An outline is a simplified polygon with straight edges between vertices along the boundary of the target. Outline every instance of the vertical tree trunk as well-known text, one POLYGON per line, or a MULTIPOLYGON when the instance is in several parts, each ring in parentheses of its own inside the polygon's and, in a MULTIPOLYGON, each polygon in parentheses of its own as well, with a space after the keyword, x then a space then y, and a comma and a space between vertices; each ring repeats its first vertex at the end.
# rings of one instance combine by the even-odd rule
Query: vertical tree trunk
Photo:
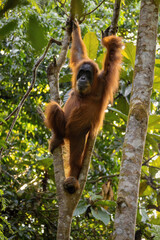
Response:
POLYGON ((123 150, 123 154, 120 175, 118 192, 117 205, 114 227, 113 239, 118 240, 135 240, 135 231, 137 207, 138 196, 142 162, 147 130, 151 93, 153 82, 154 71, 155 55, 157 31, 158 19, 158 1, 154 0, 141 0, 141 6, 137 44, 137 49, 135 65, 134 78, 130 103, 130 108, 128 121, 124 143, 123 150))
MULTIPOLYGON (((84 159, 84 161, 81 172, 79 177, 80 189, 73 194, 72 195, 64 191, 63 186, 63 178, 64 177, 60 176, 63 171, 62 167, 62 163, 60 163, 60 168, 57 168, 57 164, 56 166, 55 177, 56 179, 57 193, 59 208, 58 228, 57 231, 57 240, 68 240, 70 239, 70 235, 72 219, 73 213, 78 203, 87 180, 88 171, 93 148, 94 146, 95 138, 89 136, 88 140, 87 141, 87 153, 84 159), (61 170, 57 172, 58 169, 62 169, 61 170)), ((53 156, 56 156, 59 150, 57 149, 55 151, 55 155, 53 156)))

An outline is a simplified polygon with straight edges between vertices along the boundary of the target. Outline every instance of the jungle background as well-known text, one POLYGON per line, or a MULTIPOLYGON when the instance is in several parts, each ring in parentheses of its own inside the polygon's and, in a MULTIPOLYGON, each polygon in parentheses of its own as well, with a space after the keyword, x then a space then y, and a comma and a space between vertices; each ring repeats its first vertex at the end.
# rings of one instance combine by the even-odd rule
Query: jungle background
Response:
MULTIPOLYGON (((1 153, 0 184, 0 239, 52 239, 56 237, 58 210, 52 158, 48 151, 48 141, 52 133, 46 128, 37 110, 39 106, 43 111, 46 104, 50 99, 49 88, 46 71, 49 64, 60 53, 60 47, 53 43, 45 59, 38 69, 36 81, 32 91, 25 101, 9 139, 6 138, 15 115, 8 120, 4 120, 17 106, 31 84, 32 78, 32 69, 36 61, 42 54, 51 36, 60 42, 63 37, 67 16, 70 8, 70 1, 47 1, 43 0, 35 1, 8 0, 0 2, 0 125, 0 143, 1 153)), ((121 73, 119 90, 115 97, 114 104, 109 106, 104 119, 104 125, 97 138, 86 186, 78 206, 75 211, 72 226, 71 239, 109 239, 113 231, 114 216, 116 204, 116 196, 124 136, 126 127, 136 50, 136 42, 140 5, 140 1, 122 0, 119 22, 118 36, 122 36, 125 46, 123 53, 123 63, 121 73)), ((160 236, 160 161, 159 153, 160 144, 160 61, 160 46, 158 40, 157 45, 154 82, 151 100, 151 108, 143 162, 139 198, 137 218, 136 233, 140 238, 158 240, 160 236)), ((110 26, 114 7, 114 0, 106 1, 91 14, 87 16, 81 25, 82 35, 90 57, 98 63, 100 67, 105 52, 101 45, 101 31, 110 26)), ((60 91, 61 99, 65 102, 71 87, 71 73, 69 67, 69 53, 60 74, 60 91)), ((101 1, 94 0, 85 2, 82 10, 89 12, 96 8, 101 1)), ((158 38, 160 35, 160 24, 158 30, 158 38)))

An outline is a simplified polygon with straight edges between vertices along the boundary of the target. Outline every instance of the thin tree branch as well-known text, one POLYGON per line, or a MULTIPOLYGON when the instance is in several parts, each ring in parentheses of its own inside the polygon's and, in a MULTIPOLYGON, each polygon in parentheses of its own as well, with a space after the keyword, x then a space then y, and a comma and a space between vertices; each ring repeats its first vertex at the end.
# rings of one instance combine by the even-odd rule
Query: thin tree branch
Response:
MULTIPOLYGON (((10 135, 13 129, 17 119, 20 111, 22 107, 23 106, 25 101, 30 93, 34 85, 36 80, 36 76, 37 70, 38 67, 45 57, 53 41, 53 39, 50 39, 50 40, 43 54, 37 61, 34 66, 33 70, 32 71, 33 76, 32 77, 32 81, 30 86, 26 93, 24 95, 20 102, 13 112, 7 117, 7 120, 16 113, 16 114, 14 118, 8 133, 6 138, 6 142, 7 142, 10 135)), ((4 148, 2 147, 0 151, 0 158, 1 160, 3 150, 4 148)))
POLYGON ((61 11, 63 15, 65 14, 69 19, 69 14, 68 16, 67 11, 64 6, 65 4, 66 3, 62 4, 61 1, 57 0, 58 1, 55 0, 54 1, 57 6, 61 11), (63 6, 64 10, 57 4, 57 2, 61 4, 63 6))
POLYGON ((154 209, 159 212, 160 212, 160 206, 152 205, 151 204, 147 206, 147 209, 154 209))
POLYGON ((91 14, 99 8, 105 1, 106 0, 102 0, 102 2, 98 4, 98 6, 96 8, 89 12, 82 15, 82 17, 84 17, 91 14))
MULTIPOLYGON (((32 73, 33 75, 31 84, 29 88, 18 105, 10 115, 4 119, 5 121, 9 120, 18 110, 18 115, 17 113, 13 121, 16 121, 17 118, 20 110, 24 103, 26 99, 30 93, 35 83, 36 79, 36 72, 38 67, 45 57, 52 43, 56 43, 57 45, 61 45, 61 42, 56 40, 52 38, 49 41, 49 42, 42 56, 38 59, 33 68, 32 73)), ((0 122, 0 125, 4 124, 2 123, 4 122, 0 122)), ((8 140, 8 139, 9 138, 5 139, 8 140)), ((14 125, 13 126, 14 128, 14 125)), ((12 132, 12 129, 11 130, 12 132)))
MULTIPOLYGON (((6 121, 10 119, 15 113, 18 109, 18 108, 17 106, 11 114, 10 112, 10 115, 4 119, 6 121)), ((5 122, 0 122, 0 125, 3 125, 4 123, 5 122)))
POLYGON ((118 21, 120 12, 120 8, 121 0, 115 0, 114 10, 111 24, 109 32, 109 35, 115 35, 117 31, 118 25, 118 21))
POLYGON ((45 121, 45 117, 44 113, 39 105, 37 108, 37 111, 43 122, 45 121))
POLYGON ((62 45, 62 42, 57 40, 53 38, 49 39, 53 42, 51 43, 55 43, 60 46, 62 45))
POLYGON ((106 176, 102 176, 94 180, 87 181, 89 182, 87 183, 92 183, 93 184, 100 181, 104 179, 108 179, 116 177, 119 177, 119 174, 114 174, 112 175, 106 176))
POLYGON ((147 163, 155 157, 159 155, 160 154, 156 154, 154 155, 145 161, 142 165, 143 166, 147 165, 147 163))
POLYGON ((16 179, 8 172, 2 168, 2 172, 3 172, 11 178, 13 179, 13 181, 20 185, 20 182, 16 179))

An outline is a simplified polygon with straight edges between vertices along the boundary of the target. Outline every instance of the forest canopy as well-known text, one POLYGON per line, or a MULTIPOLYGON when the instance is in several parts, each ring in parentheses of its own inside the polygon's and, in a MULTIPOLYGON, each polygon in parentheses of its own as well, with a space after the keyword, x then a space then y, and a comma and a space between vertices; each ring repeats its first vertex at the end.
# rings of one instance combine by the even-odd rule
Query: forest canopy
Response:
MULTIPOLYGON (((52 133, 45 127, 39 108, 44 111, 46 105, 50 100, 50 89, 47 77, 47 69, 50 63, 55 61, 60 55, 62 40, 65 34, 66 22, 70 12, 70 1, 20 0, 5 0, 0 2, 0 139, 0 212, 0 239, 55 239, 57 230, 58 208, 52 155, 48 152, 48 142, 52 133), (51 37, 55 40, 50 47, 44 59, 37 70, 36 80, 33 84, 33 68, 44 52, 51 37), (26 96, 23 106, 19 108, 19 113, 15 119, 16 114, 15 110, 30 88, 30 94, 26 96), (14 119, 16 120, 12 130, 14 119)), ((79 203, 74 213, 72 224, 71 239, 111 239, 114 221, 117 196, 118 181, 122 156, 122 151, 129 110, 129 106, 133 80, 136 52, 136 46, 140 8, 140 1, 122 0, 118 24, 118 36, 122 37, 125 47, 122 52, 123 62, 120 77, 120 83, 119 90, 115 96, 113 105, 109 105, 105 115, 104 124, 96 139, 86 185, 79 203)), ((160 148, 160 47, 159 37, 160 33, 160 26, 159 24, 156 51, 153 88, 150 103, 150 113, 142 166, 136 225, 136 234, 143 239, 151 239, 158 240, 160 236, 160 158, 159 154, 160 148)), ((80 24, 83 38, 90 58, 97 62, 100 68, 105 51, 101 45, 101 31, 105 29, 111 25, 115 1, 105 1, 97 8, 100 2, 95 0, 79 2, 80 9, 86 16, 80 24)), ((59 76, 60 98, 63 103, 67 100, 71 87, 71 71, 69 67, 70 49, 59 76)))

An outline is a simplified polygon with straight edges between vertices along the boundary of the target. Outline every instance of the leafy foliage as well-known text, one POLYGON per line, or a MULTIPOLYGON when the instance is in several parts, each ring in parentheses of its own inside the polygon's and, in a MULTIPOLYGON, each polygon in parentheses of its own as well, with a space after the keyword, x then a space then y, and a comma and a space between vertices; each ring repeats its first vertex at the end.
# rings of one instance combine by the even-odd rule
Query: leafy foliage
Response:
MULTIPOLYGON (((37 105, 44 109, 45 103, 49 101, 49 88, 46 75, 46 70, 53 57, 58 55, 61 49, 55 43, 37 72, 37 79, 34 88, 24 104, 9 141, 5 140, 13 119, 13 115, 9 121, 4 120, 17 106, 20 100, 30 86, 32 75, 32 69, 35 61, 41 54, 50 37, 61 40, 63 36, 66 19, 64 12, 70 13, 70 1, 61 1, 62 5, 51 1, 13 1, 7 0, 0 4, 0 65, 1 69, 0 78, 0 107, 1 111, 0 120, 4 124, 0 126, 0 147, 4 148, 1 163, 0 196, 0 209, 1 213, 0 224, 0 239, 54 239, 56 235, 57 218, 58 212, 57 208, 56 191, 53 172, 52 156, 48 152, 48 140, 51 134, 45 127, 37 112, 37 105)), ((138 23, 139 9, 139 1, 124 0, 122 4, 119 25, 119 35, 123 36, 125 44, 123 52, 123 64, 121 74, 119 91, 116 95, 113 106, 109 106, 104 119, 104 126, 98 135, 89 172, 87 184, 80 202, 74 214, 71 237, 75 239, 110 239, 113 231, 113 226, 118 178, 123 141, 129 108, 136 48, 135 43, 138 23), (111 179, 111 185, 114 195, 112 200, 104 199, 102 191, 102 185, 111 179)), ((137 216, 137 229, 146 240, 155 235, 155 239, 159 239, 160 213, 159 205, 160 199, 159 187, 160 181, 160 159, 159 155, 160 129, 160 104, 160 96, 159 92, 160 80, 160 57, 158 50, 155 68, 155 76, 151 101, 151 114, 149 118, 149 123, 142 170, 142 178, 140 186, 139 208, 137 216)), ((110 26, 114 1, 107 1, 91 15, 87 16, 85 21, 81 25, 82 31, 89 55, 92 59, 96 60, 100 67, 105 53, 100 43, 101 36, 100 31, 110 26)), ((60 75, 60 86, 62 100, 66 100, 70 86, 71 75, 67 61, 60 75)), ((85 12, 89 12, 97 6, 98 1, 85 1, 85 12)))

